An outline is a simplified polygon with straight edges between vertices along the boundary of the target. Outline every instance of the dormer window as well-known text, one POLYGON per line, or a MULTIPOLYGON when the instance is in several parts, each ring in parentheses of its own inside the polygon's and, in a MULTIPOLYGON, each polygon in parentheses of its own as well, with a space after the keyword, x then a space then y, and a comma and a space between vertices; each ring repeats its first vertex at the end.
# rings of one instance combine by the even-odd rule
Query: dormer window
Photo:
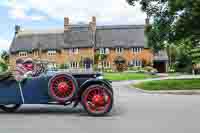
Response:
POLYGON ((138 53, 142 52, 142 48, 132 48, 132 52, 134 53, 138 53))
POLYGON ((22 57, 27 57, 28 53, 27 55, 27 52, 19 52, 19 56, 22 57))
POLYGON ((116 53, 121 53, 125 50, 123 48, 116 48, 116 53))
POLYGON ((101 54, 109 54, 109 48, 101 48, 99 49, 100 53, 101 54))
POLYGON ((78 54, 79 50, 78 48, 71 48, 70 50, 69 48, 70 54, 78 54))
POLYGON ((47 52, 48 56, 55 56, 56 54, 56 50, 50 50, 47 52))

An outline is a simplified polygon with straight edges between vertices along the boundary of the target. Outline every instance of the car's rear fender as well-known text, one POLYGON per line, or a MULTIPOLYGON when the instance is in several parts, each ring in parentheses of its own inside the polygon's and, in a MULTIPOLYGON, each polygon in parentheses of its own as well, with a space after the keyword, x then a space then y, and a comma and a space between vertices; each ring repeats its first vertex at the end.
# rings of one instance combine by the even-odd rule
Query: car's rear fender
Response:
POLYGON ((78 97, 82 97, 81 96, 85 89, 86 89, 90 86, 96 84, 100 84, 105 86, 109 89, 110 89, 113 94, 112 84, 111 86, 111 81, 109 81, 105 79, 90 79, 86 81, 80 86, 80 88, 78 92, 78 97))

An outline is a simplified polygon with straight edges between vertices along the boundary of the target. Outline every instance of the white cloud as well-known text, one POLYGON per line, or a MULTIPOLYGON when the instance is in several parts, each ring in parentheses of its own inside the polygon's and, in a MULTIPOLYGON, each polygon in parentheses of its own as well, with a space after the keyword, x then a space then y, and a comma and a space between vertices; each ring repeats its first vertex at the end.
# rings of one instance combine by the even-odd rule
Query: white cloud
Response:
POLYGON ((13 8, 11 9, 10 9, 9 13, 10 17, 16 19, 29 20, 34 21, 38 21, 46 19, 46 17, 45 16, 37 15, 27 15, 25 10, 20 8, 13 8))
POLYGON ((9 16, 10 17, 14 19, 19 19, 26 20, 37 21, 46 19, 46 17, 44 16, 35 14, 27 15, 27 12, 31 10, 30 9, 28 5, 27 7, 26 4, 17 3, 17 1, 15 0, 8 0, 8 1, 3 3, 3 5, 9 7, 9 12, 8 10, 9 16))
POLYGON ((26 19, 30 19, 31 18, 36 20, 40 20, 45 18, 42 16, 27 16, 26 13, 32 9, 43 13, 54 19, 59 20, 63 19, 64 16, 69 16, 72 23, 85 22, 89 23, 88 22, 92 15, 97 17, 97 21, 98 23, 119 24, 144 24, 144 19, 146 16, 145 14, 141 12, 139 4, 134 7, 130 6, 126 1, 127 0, 82 0, 78 1, 70 0, 16 0, 9 0, 11 1, 7 2, 7 6, 9 6, 11 10, 11 15, 15 16, 17 18, 26 19), (14 14, 13 12, 12 10, 14 10, 14 14))
POLYGON ((9 49, 11 42, 8 40, 1 38, 0 39, 0 51, 5 50, 9 50, 9 49))
POLYGON ((35 15, 27 15, 25 11, 26 10, 24 10, 20 8, 12 8, 9 12, 10 17, 16 19, 29 20, 34 21, 38 21, 46 19, 46 17, 45 16, 35 15))

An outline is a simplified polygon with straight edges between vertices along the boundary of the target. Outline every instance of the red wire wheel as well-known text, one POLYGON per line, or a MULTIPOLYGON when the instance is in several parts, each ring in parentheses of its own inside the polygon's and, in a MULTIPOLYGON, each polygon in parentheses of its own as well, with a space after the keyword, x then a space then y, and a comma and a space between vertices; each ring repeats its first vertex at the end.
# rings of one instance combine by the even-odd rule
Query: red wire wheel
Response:
POLYGON ((72 76, 67 74, 61 74, 59 75, 58 75, 52 78, 49 83, 49 95, 55 100, 62 103, 66 102, 72 99, 76 92, 76 87, 77 89, 76 82, 72 76))
POLYGON ((113 104, 113 95, 111 91, 111 90, 104 86, 100 85, 91 85, 93 86, 89 86, 83 93, 81 99, 82 104, 86 111, 91 115, 96 116, 100 116, 105 115, 111 111, 113 104))

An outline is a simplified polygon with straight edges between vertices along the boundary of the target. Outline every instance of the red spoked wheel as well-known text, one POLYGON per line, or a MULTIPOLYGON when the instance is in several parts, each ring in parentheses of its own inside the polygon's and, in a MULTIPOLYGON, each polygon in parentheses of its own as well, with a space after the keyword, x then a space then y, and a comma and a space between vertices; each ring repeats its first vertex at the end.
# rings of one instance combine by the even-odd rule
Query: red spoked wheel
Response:
POLYGON ((92 85, 86 89, 82 95, 82 104, 85 109, 90 115, 97 116, 101 116, 106 114, 111 111, 113 104, 113 95, 111 91, 107 87, 100 85, 92 85))
POLYGON ((60 74, 62 75, 58 75, 52 78, 49 83, 49 95, 55 100, 62 103, 69 101, 75 94, 76 90, 76 82, 73 78, 72 76, 65 74, 60 74))

